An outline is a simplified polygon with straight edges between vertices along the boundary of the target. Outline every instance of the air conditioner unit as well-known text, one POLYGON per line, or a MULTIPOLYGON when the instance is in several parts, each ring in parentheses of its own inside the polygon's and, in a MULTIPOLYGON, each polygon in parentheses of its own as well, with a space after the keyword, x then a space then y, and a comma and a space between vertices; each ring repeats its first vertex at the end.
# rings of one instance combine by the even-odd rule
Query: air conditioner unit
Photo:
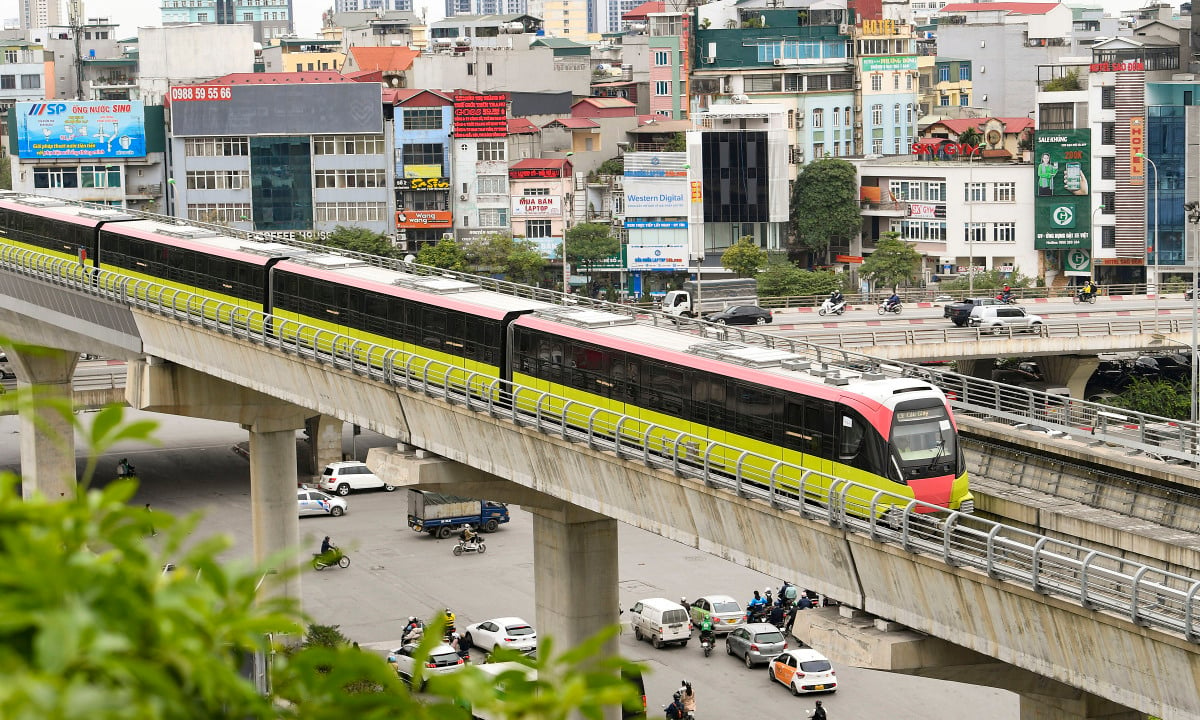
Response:
POLYGON ((800 109, 795 112, 795 117, 800 120, 803 120, 805 117, 805 111, 806 110, 800 109))
POLYGON ((737 104, 746 104, 749 100, 748 96, 743 94, 733 94, 730 99, 732 103, 737 104))
POLYGON ((805 121, 804 121, 803 117, 797 117, 795 124, 796 129, 803 129, 805 125, 805 121))
POLYGON ((468 194, 464 193, 459 195, 459 199, 460 201, 464 201, 468 200, 469 196, 468 194))
POLYGON ((775 58, 772 63, 776 66, 782 66, 785 64, 783 58, 775 58))
POLYGON ((850 24, 839 24, 838 29, 838 35, 848 35, 851 33, 850 24))

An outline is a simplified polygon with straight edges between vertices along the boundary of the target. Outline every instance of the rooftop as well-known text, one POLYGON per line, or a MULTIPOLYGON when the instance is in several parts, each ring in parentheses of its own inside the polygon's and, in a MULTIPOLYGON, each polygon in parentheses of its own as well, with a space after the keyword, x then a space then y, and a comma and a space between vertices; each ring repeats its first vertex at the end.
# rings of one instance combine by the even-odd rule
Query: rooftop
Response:
POLYGON ((647 19, 647 15, 653 13, 661 13, 665 11, 666 3, 662 0, 650 0, 635 7, 624 13, 621 17, 622 20, 634 21, 647 19))
POLYGON ((601 126, 593 120, 587 118, 567 117, 562 118, 558 118, 547 123, 541 127, 548 128, 552 126, 557 125, 570 130, 579 129, 599 128, 601 126))
POLYGON ((508 135, 521 134, 535 134, 541 131, 536 125, 526 118, 511 118, 507 120, 508 135))
POLYGON ((564 171, 564 176, 571 171, 572 165, 570 161, 564 158, 528 158, 519 161, 509 167, 511 169, 556 169, 564 171))
POLYGON ((207 81, 201 84, 216 85, 249 84, 297 84, 304 83, 311 84, 345 82, 355 82, 352 79, 336 71, 305 71, 301 72, 255 73, 233 73, 207 81))
POLYGON ((410 69, 414 59, 420 55, 420 51, 406 47, 384 47, 352 46, 349 50, 358 68, 363 70, 402 71, 410 69))
POLYGON ((1042 15, 1058 7, 1061 3, 1013 2, 988 2, 984 3, 953 3, 942 7, 940 12, 943 16, 954 13, 989 12, 1004 11, 1009 14, 1028 15, 1042 15))

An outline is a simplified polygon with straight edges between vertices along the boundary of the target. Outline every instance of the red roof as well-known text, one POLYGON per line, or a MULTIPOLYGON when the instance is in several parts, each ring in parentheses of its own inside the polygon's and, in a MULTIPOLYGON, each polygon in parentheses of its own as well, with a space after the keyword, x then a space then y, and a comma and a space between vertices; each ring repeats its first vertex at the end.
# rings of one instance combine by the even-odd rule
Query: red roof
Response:
POLYGON ((573 166, 570 161, 564 158, 528 158, 519 161, 509 167, 512 169, 556 169, 561 170, 564 177, 568 176, 571 172, 573 166))
POLYGON ((545 128, 557 124, 567 129, 582 129, 597 128, 601 126, 593 120, 586 118, 565 117, 552 120, 541 127, 545 128))
POLYGON ((525 118, 510 118, 507 120, 508 132, 509 135, 518 134, 535 134, 541 131, 534 123, 525 118))
POLYGON ((645 20, 648 14, 653 13, 661 13, 665 12, 665 3, 661 0, 650 0, 639 5, 629 10, 621 16, 621 20, 645 20))
MULTIPOLYGON (((942 125, 956 135, 960 134, 972 126, 978 131, 982 131, 984 125, 992 118, 973 118, 969 119, 946 119, 935 122, 930 127, 942 125)), ((1004 124, 1004 130, 1006 134, 1022 132, 1035 126, 1033 120, 1027 117, 1010 117, 1008 118, 995 118, 1004 124)))
POLYGON ((357 82, 383 82, 383 76, 381 71, 377 70, 361 70, 345 73, 345 76, 357 82))
POLYGON ((304 71, 302 72, 256 73, 233 73, 202 83, 212 85, 253 84, 294 84, 305 83, 309 84, 339 82, 354 82, 354 80, 335 71, 304 71))
POLYGON ((954 3, 943 6, 940 11, 943 15, 955 13, 969 12, 1005 11, 1009 13, 1027 15, 1042 15, 1058 7, 1060 3, 1018 2, 988 2, 984 3, 954 3))
POLYGON ((414 58, 420 55, 420 51, 405 47, 383 47, 353 46, 348 49, 357 66, 361 70, 401 71, 410 69, 414 58))

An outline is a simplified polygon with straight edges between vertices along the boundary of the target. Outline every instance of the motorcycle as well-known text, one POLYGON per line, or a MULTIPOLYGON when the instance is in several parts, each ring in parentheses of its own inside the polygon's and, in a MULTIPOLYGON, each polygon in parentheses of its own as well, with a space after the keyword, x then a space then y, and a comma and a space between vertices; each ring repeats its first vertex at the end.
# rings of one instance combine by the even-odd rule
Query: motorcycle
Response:
POLYGON ((714 639, 709 636, 701 636, 701 647, 705 657, 710 656, 715 644, 714 639))
POLYGON ((116 471, 117 478, 136 477, 136 471, 134 466, 125 460, 123 460, 118 463, 116 471))
POLYGON ((314 553, 312 563, 315 570, 320 571, 327 567, 336 566, 343 568, 349 567, 350 561, 349 557, 338 548, 334 547, 327 553, 314 553))
POLYGON ((1005 304, 1014 305, 1018 304, 1018 300, 1015 296, 1010 294, 1008 295, 1001 293, 996 295, 995 299, 1005 304))
POLYGON ((902 310, 902 303, 899 302, 889 305, 885 299, 877 308, 877 313, 882 316, 886 313, 891 313, 900 314, 902 310))
POLYGON ((818 314, 821 316, 825 316, 830 314, 837 315, 842 315, 846 309, 846 302, 844 298, 836 303, 827 298, 818 310, 818 314))
POLYGON ((1073 296, 1073 303, 1078 304, 1082 303, 1093 304, 1096 302, 1096 293, 1087 293, 1081 290, 1073 296))
POLYGON ((486 552, 486 544, 480 539, 474 539, 470 541, 461 540, 453 547, 453 555, 459 556, 465 553, 470 553, 475 552, 482 554, 486 552))

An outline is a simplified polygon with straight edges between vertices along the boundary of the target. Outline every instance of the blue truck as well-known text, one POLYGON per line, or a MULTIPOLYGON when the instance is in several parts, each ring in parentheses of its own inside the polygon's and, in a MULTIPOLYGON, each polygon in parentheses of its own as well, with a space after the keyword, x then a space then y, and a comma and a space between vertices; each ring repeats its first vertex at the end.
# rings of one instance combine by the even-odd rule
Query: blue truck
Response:
POLYGON ((464 525, 469 525, 473 528, 488 533, 494 532, 500 524, 509 522, 510 518, 506 504, 410 489, 408 497, 408 525, 415 531, 428 533, 442 540, 456 532, 464 525))

